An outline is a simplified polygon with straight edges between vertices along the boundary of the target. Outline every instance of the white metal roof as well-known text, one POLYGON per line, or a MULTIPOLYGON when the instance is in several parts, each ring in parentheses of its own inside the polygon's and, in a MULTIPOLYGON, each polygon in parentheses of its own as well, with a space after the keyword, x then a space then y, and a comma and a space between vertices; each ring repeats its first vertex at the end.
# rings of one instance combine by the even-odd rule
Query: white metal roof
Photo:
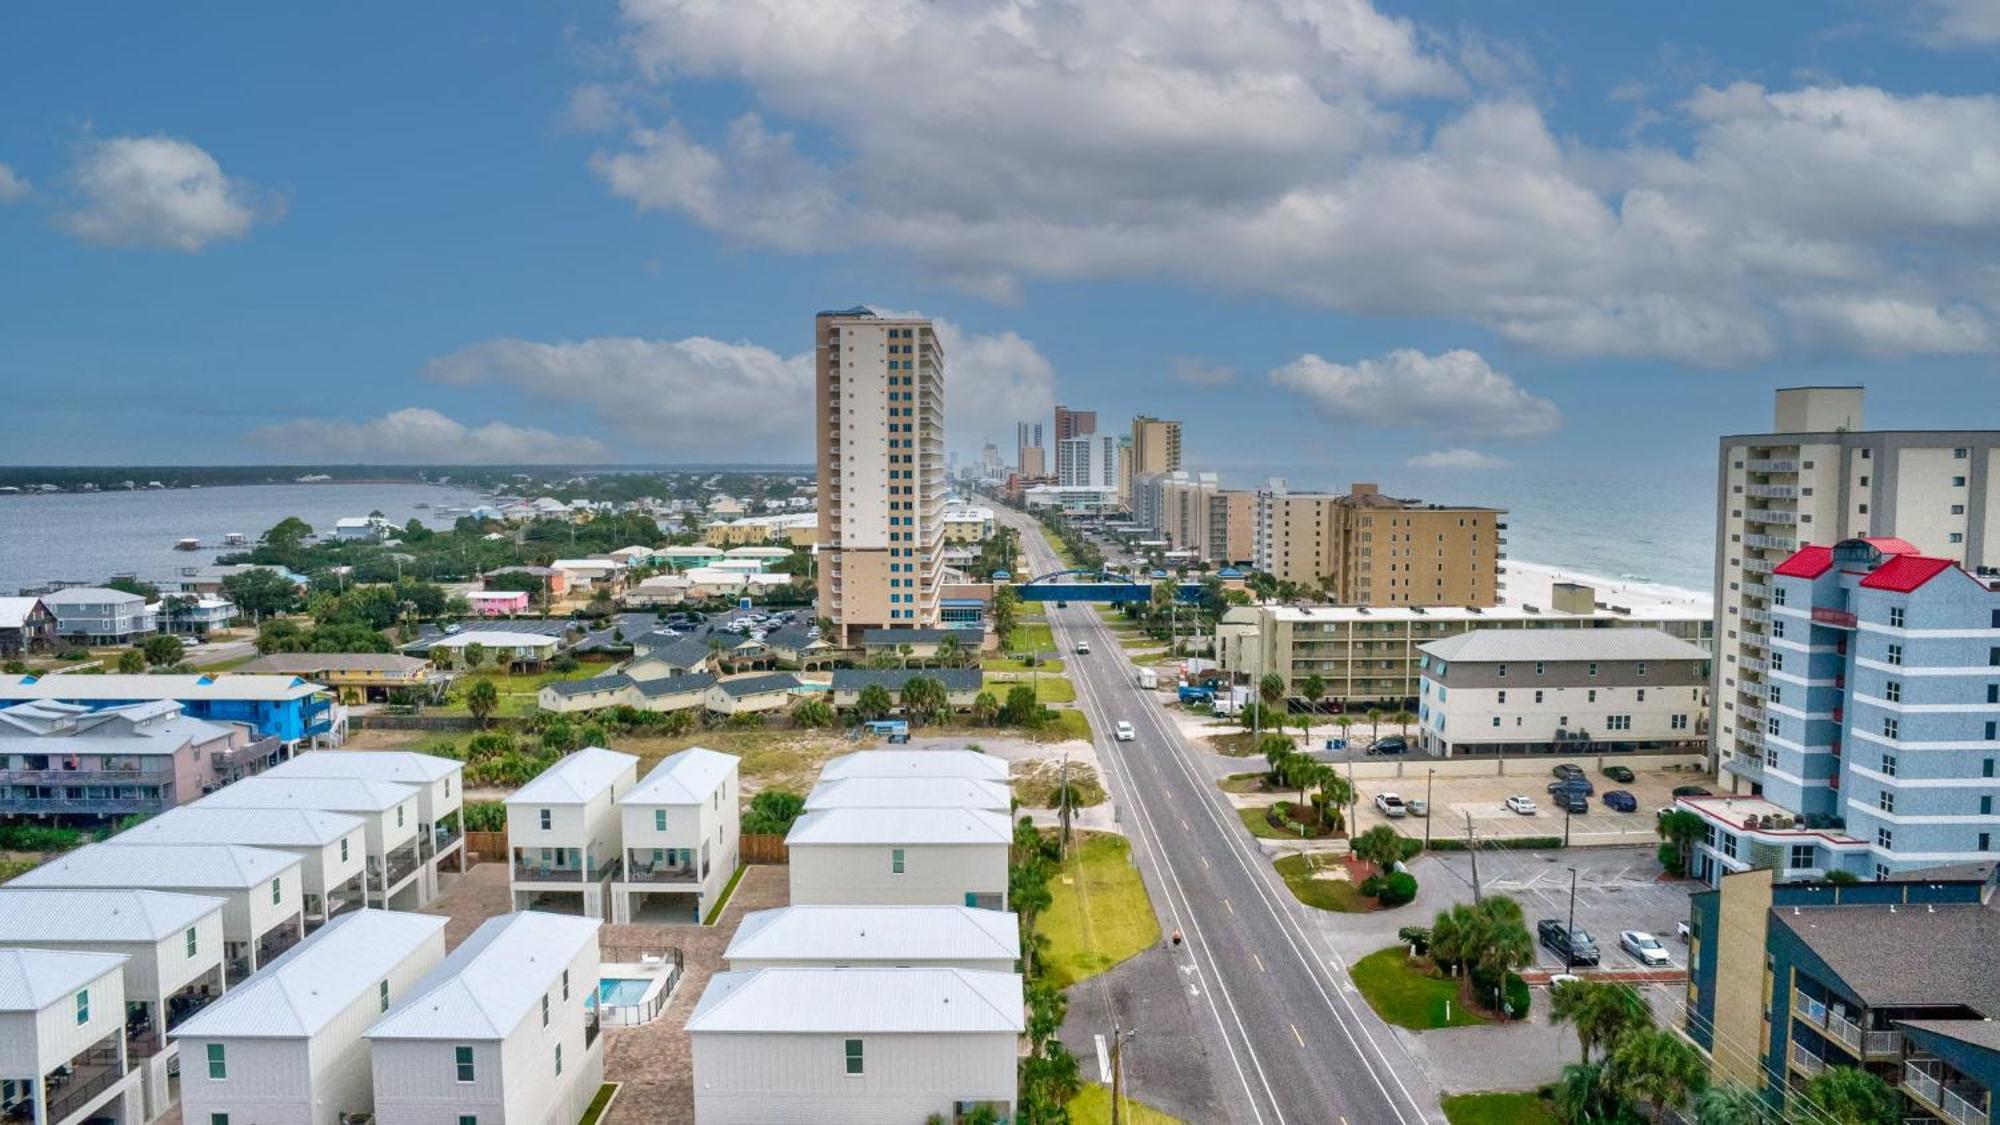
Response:
POLYGON ((1008 787, 1000 782, 959 778, 916 777, 895 778, 865 777, 820 781, 808 794, 805 805, 806 810, 845 808, 899 809, 920 808, 962 808, 1007 812, 1012 808, 1008 787))
POLYGON ((450 758, 410 751, 364 751, 329 749, 302 753, 265 771, 264 776, 344 778, 414 784, 427 784, 463 773, 463 763, 450 758))
POLYGON ((0 597, 0 628, 20 628, 24 626, 28 615, 41 600, 34 597, 0 597))
POLYGON ((135 848, 102 842, 65 853, 13 879, 7 887, 83 887, 244 890, 283 875, 296 874, 302 862, 298 855, 280 850, 233 845, 160 845, 135 848))
POLYGON ((298 677, 279 674, 226 673, 221 675, 71 674, 0 679, 0 699, 145 700, 149 699, 282 701, 309 696, 327 689, 298 677))
POLYGON ((559 641, 559 637, 544 634, 495 630, 468 630, 449 636, 438 638, 430 642, 430 647, 436 648, 459 649, 476 643, 485 648, 500 648, 507 647, 530 648, 555 647, 559 641))
POLYGON ((738 757, 699 747, 691 747, 665 757, 627 793, 618 799, 619 805, 686 805, 706 802, 738 766, 738 757))
POLYGON ((0 741, 38 740, 38 745, 9 747, 23 752, 68 755, 94 754, 167 756, 176 754, 191 744, 205 744, 230 737, 232 728, 185 716, 182 703, 166 699, 119 704, 98 709, 41 698, 8 705, 0 700, 0 741))
POLYGON ((413 785, 348 778, 300 777, 257 775, 231 783, 195 802, 198 807, 221 808, 309 808, 357 814, 375 814, 384 812, 412 799, 419 791, 413 785))
POLYGON ((788 1033, 1018 1033, 1024 1026, 1022 983, 1019 974, 951 968, 777 968, 743 972, 714 974, 686 1026, 690 1033, 719 1032, 788 1033))
POLYGON ((105 974, 119 970, 128 958, 123 954, 35 949, 0 949, 0 1011, 39 1011, 63 1001, 105 974))
POLYGON ((1615 629, 1546 630, 1493 629, 1472 631, 1417 646, 1422 652, 1451 662, 1637 660, 1707 661, 1710 655, 1695 645, 1653 629, 1623 628, 1615 629))
POLYGON ((125 888, 38 888, 0 887, 0 943, 17 943, 98 941, 109 942, 155 942, 177 934, 222 909, 226 900, 211 896, 125 888))
MULTIPOLYGON (((582 948, 596 942, 600 920, 530 911, 492 917, 420 981, 366 1033, 370 1039, 500 1039, 529 1015, 582 948)), ((597 980, 571 981, 574 989, 596 989, 597 980)))
POLYGON ((304 1038, 317 1033, 363 994, 374 994, 393 969, 441 934, 448 920, 442 916, 372 909, 340 915, 176 1027, 171 1036, 178 1039, 263 1038, 304 1038))
POLYGON ((1001 758, 970 750, 881 750, 858 751, 838 756, 828 761, 819 774, 822 781, 861 777, 957 777, 1006 782, 1008 778, 1008 763, 1001 758))
POLYGON ((62 605, 128 604, 135 601, 143 603, 144 599, 141 595, 106 587, 68 587, 40 596, 43 603, 51 608, 62 605))
POLYGON ((565 756, 549 768, 505 799, 505 804, 586 804, 613 785, 628 772, 636 770, 639 758, 600 747, 587 747, 565 756))
POLYGON ((363 829, 365 821, 351 814, 308 808, 247 808, 198 803, 168 810, 111 838, 107 843, 118 845, 179 844, 233 844, 268 847, 295 848, 326 846, 363 829))
POLYGON ((725 953, 725 958, 784 960, 807 958, 838 962, 953 960, 1015 958, 1019 956, 1018 916, 1011 912, 945 905, 899 906, 796 905, 746 914, 725 953))
POLYGON ((837 808, 806 813, 794 823, 786 839, 787 846, 860 844, 1008 844, 1012 839, 1008 816, 997 812, 955 808, 917 808, 888 811, 864 808, 837 808))

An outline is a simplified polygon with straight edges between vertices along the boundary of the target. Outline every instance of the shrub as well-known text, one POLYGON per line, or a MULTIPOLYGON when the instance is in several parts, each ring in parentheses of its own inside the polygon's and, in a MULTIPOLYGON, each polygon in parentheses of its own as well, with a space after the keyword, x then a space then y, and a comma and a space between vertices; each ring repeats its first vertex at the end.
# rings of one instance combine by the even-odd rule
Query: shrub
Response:
POLYGON ((1431 931, 1429 927, 1421 926, 1406 926, 1399 929, 1398 934, 1399 942, 1410 947, 1420 956, 1428 954, 1431 938, 1431 931))
POLYGON ((765 790, 755 795, 741 820, 740 832, 750 834, 783 834, 788 832, 793 823, 804 811, 804 798, 798 794, 784 790, 765 790))
POLYGON ((466 803, 462 807, 462 826, 468 831, 500 831, 506 828, 506 809, 504 803, 496 801, 479 801, 466 803))
POLYGON ((1371 874, 1360 883, 1359 890, 1362 895, 1373 898, 1380 898, 1385 890, 1385 879, 1382 875, 1371 874))
POLYGON ((1659 844, 1656 853, 1657 858, 1664 871, 1672 875, 1681 875, 1681 854, 1680 849, 1676 844, 1669 842, 1659 844))
MULTIPOLYGON (((1484 850, 1540 850, 1561 848, 1564 844, 1560 836, 1526 836, 1522 837, 1483 837, 1477 841, 1480 848, 1484 850)), ((1434 837, 1430 846, 1432 851, 1467 851, 1465 840, 1460 837, 1434 837)))
POLYGON ((555 658, 551 663, 551 670, 559 674, 568 674, 576 671, 580 665, 576 657, 566 653, 555 658))
POLYGON ((1409 872, 1392 872, 1381 879, 1381 888, 1377 895, 1379 901, 1385 907, 1402 905, 1414 899, 1418 885, 1416 880, 1409 872))
POLYGON ((80 830, 36 825, 11 825, 0 828, 0 849, 15 851, 57 851, 72 848, 81 842, 82 834, 80 830))
POLYGON ((511 754, 517 749, 513 735, 502 732, 484 732, 472 736, 465 745, 465 760, 475 762, 511 754))

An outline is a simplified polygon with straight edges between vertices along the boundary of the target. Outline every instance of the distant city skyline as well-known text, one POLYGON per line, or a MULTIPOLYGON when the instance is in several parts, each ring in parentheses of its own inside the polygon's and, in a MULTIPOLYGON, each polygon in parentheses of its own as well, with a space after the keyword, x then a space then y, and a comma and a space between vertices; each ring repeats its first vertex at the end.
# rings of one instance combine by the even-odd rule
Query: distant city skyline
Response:
POLYGON ((1711 0, 1671 9, 1426 0, 1238 4, 1232 34, 1217 35, 1209 5, 1163 0, 1066 4, 749 1, 718 7, 632 0, 620 7, 530 8, 473 36, 451 12, 406 9, 126 11, 114 28, 62 7, 14 12, 0 59, 0 269, 0 382, 10 409, 11 463, 809 463, 812 311, 856 305, 935 317, 948 361, 947 437, 963 464, 1061 403, 1122 434, 1135 413, 1183 419, 1185 468, 1274 467, 1313 485, 1359 480, 1479 502, 1486 477, 1636 458, 1707 474, 1714 435, 1755 427, 1775 386, 1868 383, 1872 426, 1945 429, 1997 415, 2000 296, 1981 252, 2000 232, 2000 35, 1972 0, 1743 7, 1711 0), (945 94, 919 102, 886 94, 888 74, 945 94), (1013 67, 1009 35, 1055 46, 1013 67), (789 24, 799 37, 744 33, 789 24))

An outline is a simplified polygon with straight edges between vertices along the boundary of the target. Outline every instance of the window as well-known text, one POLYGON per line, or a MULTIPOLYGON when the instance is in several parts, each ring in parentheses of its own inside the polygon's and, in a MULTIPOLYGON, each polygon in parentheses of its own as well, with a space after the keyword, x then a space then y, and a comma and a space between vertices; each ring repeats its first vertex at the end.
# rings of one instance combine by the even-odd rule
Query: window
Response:
POLYGON ((901 848, 894 848, 891 855, 891 864, 892 874, 905 874, 905 850, 901 848))
POLYGON ((655 830, 662 832, 667 831, 667 813, 665 809, 656 809, 654 813, 654 822, 655 830))
POLYGON ((1881 772, 1884 776, 1894 778, 1897 774, 1897 759, 1892 755, 1884 754, 1881 758, 1881 772))
POLYGON ((406 806, 398 806, 396 812, 396 823, 398 828, 403 827, 405 823, 405 816, 406 806))
POLYGON ((280 905, 282 901, 282 878, 273 878, 271 885, 271 901, 273 905, 280 905))
POLYGON ((1608 730, 1619 731, 1631 730, 1631 715, 1609 715, 1606 719, 1606 726, 1608 730))
POLYGON ((1985 739, 1988 741, 1994 741, 2000 738, 2000 724, 1992 721, 1987 721, 1984 726, 1985 739))
POLYGON ((1506 692, 1503 690, 1497 693, 1497 704, 1506 704, 1506 692))
POLYGON ((1878 827, 1876 834, 1876 846, 1885 849, 1893 849, 1893 830, 1887 827, 1878 827))
POLYGON ((546 1028, 549 1024, 550 1020, 550 1001, 549 996, 545 993, 541 998, 541 1025, 546 1028))
POLYGON ((226 1050, 224 1045, 219 1043, 209 1043, 206 1048, 207 1072, 209 1080, 225 1080, 227 1076, 226 1050))
POLYGON ((1969 454, 1968 448, 1962 447, 1958 447, 1953 449, 1953 455, 1954 459, 1964 460, 1968 458, 1969 454))
POLYGON ((1534 701, 1537 705, 1544 701, 1544 691, 1537 689, 1534 694, 1534 701))
POLYGON ((76 1005, 76 1023, 80 1026, 88 1023, 90 1016, 89 991, 85 989, 78 992, 75 997, 76 1005))
POLYGON ((1775 639, 1782 639, 1785 635, 1785 623, 1782 621, 1773 621, 1770 625, 1770 635, 1775 639))
POLYGON ((1982 764, 1982 776, 1986 778, 1993 778, 1995 775, 1995 760, 1991 758, 1985 758, 1982 764))
POLYGON ((196 927, 190 927, 185 932, 185 942, 186 956, 192 958, 198 955, 198 935, 196 927))
POLYGON ((1966 477, 1962 476, 1954 476, 1952 479, 1952 487, 1966 487, 1966 477))
POLYGON ((1598 666, 1594 661, 1588 665, 1588 675, 1594 677, 1598 675, 1598 666))
POLYGON ((1770 670, 1777 671, 1782 671, 1784 668, 1784 654, 1781 652, 1774 652, 1770 654, 1769 663, 1770 670))
POLYGON ((1887 702, 1896 703, 1901 702, 1901 682, 1891 680, 1884 683, 1884 698, 1887 702))
POLYGON ((340 860, 344 863, 348 861, 350 856, 350 845, 348 839, 344 838, 339 841, 339 850, 340 860))
POLYGON ((1597 701, 1597 693, 1596 689, 1587 689, 1587 702, 1594 703, 1597 701))
POLYGON ((1894 717, 1884 717, 1882 724, 1882 734, 1889 739, 1895 739, 1899 737, 1899 720, 1894 717))
POLYGON ((1991 815, 1993 810, 1993 797, 1989 795, 1980 796, 1979 803, 1979 809, 1980 815, 1991 815))
POLYGON ((229 1115, 225 1113, 213 1113, 209 1115, 209 1121, 210 1125, 229 1125, 229 1115))
POLYGON ((478 1118, 474 1115, 459 1115, 457 1118, 457 1125, 478 1125, 478 1118))
POLYGON ((554 1074, 559 1077, 562 1073, 563 1069, 563 1060, 562 1045, 559 1043, 554 1046, 554 1074))
POLYGON ((1895 807, 1895 796, 1893 791, 1885 789, 1878 793, 1878 808, 1883 812, 1893 814, 1895 807))
POLYGON ((1689 729, 1689 716, 1684 713, 1678 713, 1671 716, 1670 723, 1670 729, 1675 730, 1685 730, 1689 729))
POLYGON ((378 983, 378 1011, 385 1012, 390 1008, 390 986, 388 981, 384 979, 378 983))
POLYGON ((1775 605, 1782 606, 1786 604, 1786 598, 1787 590, 1782 586, 1778 586, 1773 589, 1772 594, 1772 600, 1775 605))
POLYGON ((1646 697, 1645 689, 1637 689, 1636 694, 1636 701, 1643 703, 1646 697))
POLYGON ((1809 844, 1805 845, 1794 844, 1790 848, 1790 854, 1789 867, 1793 869, 1809 869, 1815 867, 1816 851, 1814 846, 1809 844))
POLYGON ((1737 838, 1734 834, 1724 833, 1720 835, 1720 850, 1725 857, 1733 859, 1737 857, 1737 838))
POLYGON ((1776 716, 1768 716, 1766 722, 1766 733, 1774 736, 1781 734, 1781 720, 1776 716))
POLYGON ((845 1074, 850 1075, 860 1075, 864 1074, 863 1053, 863 1041, 859 1039, 848 1039, 844 1041, 845 1061, 845 1074))
POLYGON ((563 969, 561 976, 561 994, 564 1001, 567 1001, 570 997, 570 975, 568 969, 563 969))
POLYGON ((1641 661, 1636 663, 1635 674, 1642 677, 1647 674, 1647 667, 1646 662, 1641 661))
POLYGON ((1891 644, 1887 645, 1885 661, 1889 666, 1901 666, 1903 662, 1903 649, 1901 644, 1891 644))
POLYGON ((1494 716, 1492 719, 1492 726, 1496 728, 1501 726, 1502 721, 1499 716, 1494 716))
POLYGON ((550 809, 544 808, 539 810, 539 825, 542 830, 546 831, 551 829, 552 825, 552 813, 550 809))
POLYGON ((1782 702, 1782 686, 1777 684, 1771 684, 1768 690, 1768 698, 1770 703, 1777 704, 1782 702))
POLYGON ((1888 612, 1889 625, 1893 628, 1901 628, 1905 627, 1906 613, 1905 607, 1896 606, 1890 608, 1888 612))
POLYGON ((1544 662, 1538 661, 1535 664, 1535 672, 1537 676, 1543 675, 1545 670, 1545 666, 1544 662))
POLYGON ((1983 852, 1991 850, 1991 840, 1990 833, 1984 832, 1978 833, 1977 844, 1977 850, 1983 852))
POLYGON ((456 1081, 463 1083, 470 1083, 474 1081, 476 1076, 473 1047, 468 1046, 456 1046, 454 1050, 456 1081))

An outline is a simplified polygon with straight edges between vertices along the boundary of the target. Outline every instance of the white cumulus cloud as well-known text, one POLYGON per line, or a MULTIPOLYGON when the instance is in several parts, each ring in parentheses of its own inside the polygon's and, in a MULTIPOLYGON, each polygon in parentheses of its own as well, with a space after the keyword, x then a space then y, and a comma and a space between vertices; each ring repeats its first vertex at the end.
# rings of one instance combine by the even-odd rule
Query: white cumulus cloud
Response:
POLYGON ((1419 469, 1444 470, 1494 470, 1508 467, 1510 463, 1502 458, 1468 448, 1451 448, 1437 450, 1408 458, 1405 462, 1406 466, 1419 469))
MULTIPOLYGON (((669 92, 677 82, 737 83, 752 107, 717 132, 655 110, 609 138, 592 163, 612 194, 750 244, 798 253, 894 248, 960 290, 1011 302, 1032 279, 1142 278, 1293 298, 1352 313, 1463 318, 1548 353, 1653 357, 1724 367, 1836 347, 1871 356, 1961 352, 2000 303, 1983 248, 2000 239, 2000 97, 1906 95, 1861 85, 1695 89, 1672 112, 1677 144, 1595 148, 1557 138, 1535 104, 1482 76, 1489 66, 1439 55, 1440 36, 1358 0, 663 0, 625 0, 625 45, 635 84, 669 92), (1840 304, 1879 311, 1886 300, 1908 307, 1831 333, 1812 310, 1840 304), (1916 325, 1926 307, 1939 328, 1916 325)), ((1940 23, 1973 37, 1991 0, 1936 0, 1940 23)))
POLYGON ((15 172, 7 164, 0 164, 0 204, 12 203, 24 199, 32 193, 32 186, 28 180, 15 172))
POLYGON ((296 419, 260 428, 247 435, 251 443, 301 459, 404 464, 527 464, 604 462, 611 459, 609 447, 595 438, 560 435, 544 430, 495 422, 470 427, 432 409, 411 407, 368 420, 296 419))
POLYGON ((1313 354, 1303 355, 1270 373, 1273 384, 1300 393, 1323 418, 1372 426, 1418 428, 1438 432, 1514 439, 1540 437, 1553 432, 1561 425, 1562 415, 1555 403, 1527 392, 1505 374, 1494 369, 1476 351, 1456 350, 1432 356, 1413 349, 1399 349, 1377 359, 1366 359, 1350 364, 1335 363, 1313 354))
POLYGON ((1939 48, 1970 48, 2000 44, 2000 5, 1991 0, 1921 0, 1914 8, 1915 20, 1913 34, 1920 43, 1939 48))
POLYGON ((256 223, 274 221, 283 215, 283 202, 246 182, 226 175, 214 156, 189 141, 159 135, 87 139, 68 177, 75 199, 61 219, 68 230, 84 240, 106 246, 158 248, 194 253, 217 241, 243 238, 256 223))

